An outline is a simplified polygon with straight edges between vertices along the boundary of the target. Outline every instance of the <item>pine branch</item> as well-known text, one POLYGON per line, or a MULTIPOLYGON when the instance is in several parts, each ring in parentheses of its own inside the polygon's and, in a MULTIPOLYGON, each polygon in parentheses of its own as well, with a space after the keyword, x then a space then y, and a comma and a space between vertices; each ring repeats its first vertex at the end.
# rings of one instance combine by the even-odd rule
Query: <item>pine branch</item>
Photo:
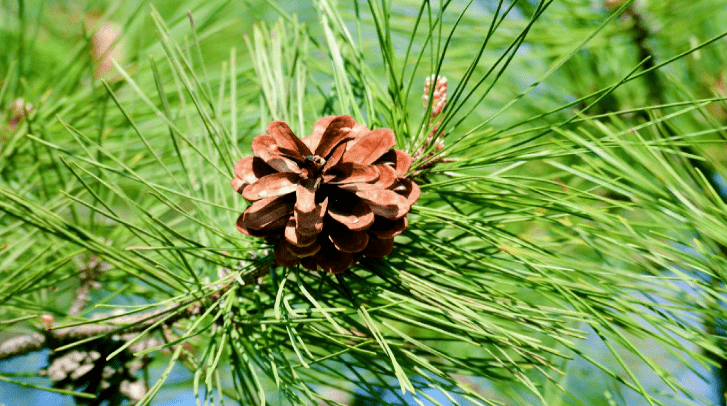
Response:
POLYGON ((95 255, 91 255, 88 262, 84 266, 85 272, 79 275, 79 279, 81 280, 81 284, 77 290, 75 299, 67 313, 70 316, 78 316, 83 310, 90 299, 90 293, 91 289, 100 286, 98 279, 101 273, 102 272, 110 267, 110 265, 98 259, 95 255))
POLYGON ((6 340, 0 344, 0 360, 3 360, 17 356, 22 355, 41 350, 41 349, 45 348, 47 341, 47 335, 40 333, 33 333, 14 337, 6 340))
MULTIPOLYGON (((132 316, 120 316, 114 319, 112 315, 100 315, 99 318, 110 318, 115 324, 105 323, 89 324, 50 330, 14 337, 0 343, 0 360, 22 355, 45 348, 52 348, 72 343, 76 341, 89 338, 98 337, 112 333, 132 333, 142 331, 156 323, 171 313, 176 313, 166 321, 170 324, 199 314, 204 308, 197 302, 191 304, 185 303, 150 312, 132 316)), ((77 301, 83 301, 83 298, 77 298, 77 301)))
MULTIPOLYGON (((210 295, 208 303, 203 304, 199 299, 140 314, 114 317, 114 315, 105 314, 94 316, 99 319, 108 319, 101 323, 86 324, 56 329, 50 327, 43 331, 14 337, 0 343, 0 360, 6 359, 38 351, 44 348, 55 348, 85 339, 96 338, 114 333, 121 334, 128 334, 143 331, 166 318, 164 325, 171 325, 178 321, 187 319, 204 313, 208 307, 214 305, 235 282, 233 281, 225 284, 210 295)), ((85 303, 88 299, 88 287, 86 281, 77 291, 77 296, 67 314, 72 315, 71 311, 76 311, 81 302, 85 303)), ((251 284, 269 272, 269 266, 261 268, 245 280, 245 285, 251 284)))

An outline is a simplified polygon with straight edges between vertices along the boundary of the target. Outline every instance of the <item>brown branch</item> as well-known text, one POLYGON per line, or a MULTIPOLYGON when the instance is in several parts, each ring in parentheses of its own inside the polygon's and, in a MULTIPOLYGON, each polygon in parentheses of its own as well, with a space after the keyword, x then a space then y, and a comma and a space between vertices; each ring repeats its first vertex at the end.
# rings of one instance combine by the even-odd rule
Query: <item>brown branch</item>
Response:
MULTIPOLYGON (((212 305, 218 301, 226 291, 230 289, 236 282, 232 281, 220 286, 209 297, 209 304, 203 305, 198 299, 161 309, 134 315, 120 315, 116 317, 112 315, 100 315, 96 318, 111 318, 100 323, 79 325, 55 329, 49 328, 44 331, 17 336, 0 342, 0 360, 6 359, 40 350, 44 348, 55 348, 84 339, 92 338, 114 333, 128 334, 143 331, 167 317, 165 324, 170 325, 181 320, 204 313, 207 307, 212 305)), ((244 280, 245 285, 259 282, 259 279, 269 272, 269 266, 265 266, 244 280)), ((82 300, 77 297, 73 305, 82 300)), ((78 293, 85 294, 80 287, 78 293)))
MULTIPOLYGON (((196 303, 190 304, 186 303, 181 305, 172 306, 162 309, 136 315, 122 316, 109 320, 112 324, 88 324, 48 330, 14 337, 0 343, 0 360, 2 360, 40 350, 47 347, 57 347, 80 340, 104 335, 115 332, 132 333, 138 332, 148 328, 162 319, 168 314, 177 311, 179 312, 169 318, 168 322, 173 323, 199 313, 202 307, 196 303), (184 306, 188 306, 184 310, 179 311, 184 306)), ((110 317, 106 315, 99 318, 110 317)))
POLYGON ((33 333, 24 335, 13 337, 0 343, 0 360, 2 360, 16 356, 38 351, 44 348, 47 340, 45 335, 40 333, 33 333))
POLYGON ((101 286, 98 280, 102 272, 110 268, 109 264, 100 260, 94 255, 92 253, 87 262, 83 267, 84 271, 79 277, 81 284, 76 292, 76 297, 73 303, 67 313, 70 316, 76 316, 81 313, 90 299, 90 290, 101 286))

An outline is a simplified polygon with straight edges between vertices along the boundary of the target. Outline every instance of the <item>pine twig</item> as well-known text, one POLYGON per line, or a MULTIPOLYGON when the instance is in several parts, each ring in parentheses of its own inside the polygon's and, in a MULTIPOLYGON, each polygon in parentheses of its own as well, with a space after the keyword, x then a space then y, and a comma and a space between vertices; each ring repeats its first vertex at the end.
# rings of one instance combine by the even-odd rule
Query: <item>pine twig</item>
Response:
MULTIPOLYGON (((47 347, 57 347, 80 340, 117 332, 131 333, 142 331, 157 322, 167 314, 172 312, 180 311, 169 319, 169 324, 199 314, 202 309, 197 303, 190 304, 186 303, 146 313, 130 316, 120 316, 112 320, 115 324, 102 323, 81 325, 57 329, 52 329, 41 332, 17 336, 0 343, 0 360, 2 360, 40 350, 47 347), (178 311, 185 306, 187 306, 184 310, 178 311)), ((109 316, 100 316, 104 318, 109 316)))
MULTIPOLYGON (((198 301, 184 303, 136 315, 119 316, 99 324, 87 324, 55 329, 50 326, 44 331, 12 337, 0 343, 0 360, 7 359, 37 351, 46 348, 53 348, 72 343, 79 340, 96 337, 112 333, 122 333, 127 334, 143 331, 158 322, 171 313, 175 314, 166 320, 166 324, 171 324, 204 313, 205 309, 218 301, 226 291, 233 287, 233 281, 219 287, 210 297, 210 304, 204 305, 198 301)), ((245 284, 252 283, 269 272, 269 266, 264 266, 246 279, 245 284)), ((86 295, 87 291, 79 288, 79 294, 71 308, 83 301, 85 306, 85 301, 81 296, 86 295)), ((111 315, 100 315, 99 318, 114 317, 111 315)))
POLYGON ((79 316, 90 299, 90 289, 100 287, 98 279, 103 271, 107 270, 110 266, 109 264, 100 260, 94 255, 92 254, 83 269, 86 270, 79 277, 81 284, 77 290, 75 299, 67 313, 70 316, 79 316))

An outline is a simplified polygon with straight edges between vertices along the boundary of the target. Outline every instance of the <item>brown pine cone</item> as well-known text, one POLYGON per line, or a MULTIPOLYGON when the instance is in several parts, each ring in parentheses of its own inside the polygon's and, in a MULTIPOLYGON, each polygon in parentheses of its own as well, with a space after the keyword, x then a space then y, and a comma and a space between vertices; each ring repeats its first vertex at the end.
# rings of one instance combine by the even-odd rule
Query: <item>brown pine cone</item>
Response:
POLYGON ((322 269, 331 273, 342 273, 364 256, 383 257, 392 251, 395 236, 403 232, 409 223, 405 216, 421 194, 418 186, 404 176, 411 167, 412 159, 406 152, 389 149, 395 145, 395 134, 389 129, 370 130, 362 124, 356 124, 351 115, 324 117, 315 122, 312 135, 298 139, 285 122, 275 121, 269 124, 266 134, 257 136, 252 143, 253 156, 246 157, 236 162, 232 187, 246 199, 252 203, 237 220, 237 229, 247 235, 264 238, 275 246, 275 257, 278 265, 289 266, 300 264, 311 270, 322 269))

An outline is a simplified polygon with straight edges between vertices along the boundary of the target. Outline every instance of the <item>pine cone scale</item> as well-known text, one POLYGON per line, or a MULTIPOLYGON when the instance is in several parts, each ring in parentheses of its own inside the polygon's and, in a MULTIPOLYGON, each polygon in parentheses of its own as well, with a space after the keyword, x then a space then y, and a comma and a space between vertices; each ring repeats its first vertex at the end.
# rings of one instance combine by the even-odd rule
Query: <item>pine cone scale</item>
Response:
POLYGON ((340 116, 331 121, 331 122, 321 137, 321 139, 315 151, 315 155, 326 157, 332 152, 334 148, 349 137, 350 130, 354 123, 354 119, 350 116, 340 116))
POLYGON ((260 158, 267 163, 270 160, 274 157, 278 155, 278 147, 273 137, 269 135, 259 135, 253 139, 252 144, 252 150, 255 155, 260 158))
POLYGON ((278 265, 287 267, 294 266, 300 263, 300 258, 296 256, 286 248, 287 241, 283 238, 275 247, 274 252, 275 260, 278 265))
POLYGON ((344 209, 329 208, 328 215, 335 221, 345 226, 352 231, 356 231, 366 229, 373 224, 375 220, 375 216, 371 208, 360 199, 357 199, 357 202, 347 211, 344 209))
POLYGON ((376 219, 376 220, 368 230, 370 234, 383 239, 393 238, 394 237, 401 234, 408 226, 408 218, 405 216, 396 220, 391 220, 380 217, 376 219))
POLYGON ((270 228, 269 226, 278 220, 289 215, 293 212, 293 204, 286 200, 286 196, 278 196, 259 200, 253 203, 244 213, 244 223, 247 228, 251 229, 260 230, 266 228, 270 228))
POLYGON ((374 163, 379 164, 384 164, 388 166, 390 165, 395 171, 395 176, 398 178, 404 178, 410 169, 413 162, 411 157, 406 152, 399 150, 393 149, 385 154, 374 163))
POLYGON ((235 165, 233 169, 235 176, 233 180, 233 187, 238 193, 242 193, 242 189, 248 185, 256 182, 263 177, 271 174, 278 173, 260 158, 251 156, 248 156, 238 161, 235 165))
POLYGON ((265 176, 254 183, 244 188, 242 195, 246 199, 250 201, 256 201, 266 198, 279 196, 295 192, 297 187, 297 183, 301 177, 296 174, 291 172, 280 172, 265 176))
POLYGON ((407 214, 410 206, 405 197, 390 190, 369 190, 357 192, 356 195, 367 203, 375 215, 384 217, 388 219, 397 219, 407 214))
POLYGON ((380 176, 379 171, 376 166, 370 165, 363 165, 345 162, 334 167, 328 174, 324 174, 323 179, 325 183, 332 184, 371 183, 378 181, 380 176))
POLYGON ((322 170, 323 173, 327 173, 338 164, 341 160, 346 150, 347 144, 343 143, 337 146, 330 155, 325 165, 322 170))
POLYGON ((269 124, 266 131, 272 136, 279 147, 295 152, 302 159, 306 156, 312 155, 311 150, 297 137, 294 134, 288 125, 283 121, 274 121, 269 124))
POLYGON ((285 248, 298 258, 307 257, 315 255, 321 248, 320 244, 316 242, 312 244, 305 246, 297 246, 290 243, 286 239, 285 244, 285 248))
POLYGON ((287 223, 285 228, 284 235, 285 239, 291 244, 301 247, 310 245, 317 241, 317 234, 305 235, 299 233, 296 229, 296 222, 294 218, 290 218, 287 223))
POLYGON ((386 239, 377 237, 373 235, 370 235, 369 242, 366 248, 362 253, 363 255, 374 258, 381 258, 391 253, 393 249, 394 242, 393 238, 386 239))
POLYGON ((329 234, 329 238, 337 250, 347 253, 357 253, 363 251, 367 246, 369 239, 369 233, 365 231, 361 231, 339 230, 339 232, 333 232, 329 234))
POLYGON ((412 205, 418 200, 421 194, 421 190, 416 183, 408 179, 398 179, 399 186, 392 188, 398 193, 399 193, 407 199, 407 204, 412 205))
POLYGON ((270 232, 262 230, 256 230, 250 229, 245 225, 244 221, 245 213, 242 213, 238 218, 236 222, 236 228, 242 233, 249 236, 262 238, 270 235, 270 232))
POLYGON ((394 132, 389 129, 376 129, 360 137, 357 143, 350 147, 343 156, 343 161, 367 165, 372 163, 383 156, 388 150, 394 146, 396 142, 394 132))
POLYGON ((323 224, 323 219, 327 209, 328 203, 328 198, 319 204, 315 204, 315 190, 299 185, 296 194, 297 201, 295 205, 295 215, 294 219, 296 223, 296 230, 302 235, 308 235, 317 234, 322 230, 323 224))
POLYGON ((352 254, 339 251, 335 248, 331 242, 328 242, 327 246, 323 246, 321 250, 315 256, 316 265, 321 268, 323 271, 334 274, 342 273, 352 266, 354 262, 354 258, 352 254))
POLYGON ((277 172, 294 172, 299 173, 300 169, 298 165, 294 160, 287 157, 280 150, 279 146, 275 143, 275 139, 271 136, 267 135, 262 135, 253 139, 252 146, 253 153, 264 161, 269 166, 277 172))

